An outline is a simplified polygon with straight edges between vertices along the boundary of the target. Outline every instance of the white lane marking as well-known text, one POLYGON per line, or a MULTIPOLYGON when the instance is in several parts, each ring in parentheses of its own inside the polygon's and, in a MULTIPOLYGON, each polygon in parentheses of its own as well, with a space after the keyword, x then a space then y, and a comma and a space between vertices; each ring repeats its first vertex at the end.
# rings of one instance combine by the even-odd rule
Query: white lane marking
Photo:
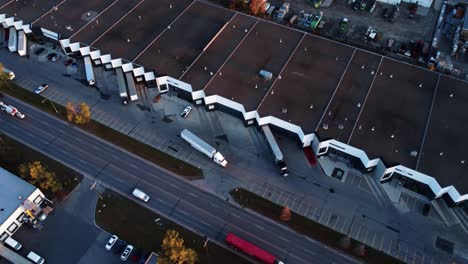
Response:
POLYGON ((313 255, 315 255, 315 253, 305 248, 302 249, 308 252, 313 255))
POLYGON ((158 198, 157 201, 160 203, 167 205, 170 205, 166 202, 165 202, 162 200, 158 198))
POLYGON ((237 218, 240 218, 240 216, 236 214, 232 213, 232 217, 233 216, 237 218))
POLYGON ((111 155, 112 157, 116 159, 120 159, 118 157, 112 154, 111 155))
POLYGON ((92 147, 97 150, 100 150, 97 146, 93 145, 92 147))
POLYGON ((79 142, 83 142, 84 141, 80 139, 75 137, 74 139, 79 142))
POLYGON ((133 164, 130 164, 131 167, 136 168, 137 168, 137 166, 133 164))
POLYGON ((221 208, 220 207, 210 202, 209 203, 210 205, 217 208, 221 208))
POLYGON ((185 215, 190 216, 188 213, 182 210, 178 209, 178 213, 179 212, 185 215))
POLYGON ((81 159, 78 159, 79 161, 85 164, 87 164, 87 162, 81 159))
POLYGON ((256 227, 262 230, 264 230, 264 228, 263 227, 256 224, 255 225, 256 227))
POLYGON ((291 241, 281 236, 278 236, 279 238, 284 240, 288 242, 291 241))
POLYGON ((189 195, 197 198, 200 196, 194 194, 194 193, 189 192, 189 195))
POLYGON ((48 125, 50 124, 42 120, 40 122, 46 125, 48 125))
POLYGON ((180 188, 174 184, 170 183, 169 185, 170 185, 175 188, 178 189, 180 188))
POLYGON ((63 133, 65 132, 61 129, 56 129, 60 132, 63 133))
POLYGON ((211 225, 204 221, 199 219, 200 222, 209 227, 211 227, 211 225))

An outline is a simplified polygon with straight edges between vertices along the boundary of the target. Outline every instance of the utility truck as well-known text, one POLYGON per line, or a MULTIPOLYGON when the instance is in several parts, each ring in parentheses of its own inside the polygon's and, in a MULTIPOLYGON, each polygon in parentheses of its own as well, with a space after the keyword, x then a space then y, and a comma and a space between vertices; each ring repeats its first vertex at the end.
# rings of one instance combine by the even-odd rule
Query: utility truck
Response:
POLYGON ((194 148, 204 154, 210 158, 216 163, 222 166, 222 167, 226 167, 228 163, 225 159, 224 156, 213 147, 197 136, 185 128, 181 133, 181 137, 186 141, 194 148))

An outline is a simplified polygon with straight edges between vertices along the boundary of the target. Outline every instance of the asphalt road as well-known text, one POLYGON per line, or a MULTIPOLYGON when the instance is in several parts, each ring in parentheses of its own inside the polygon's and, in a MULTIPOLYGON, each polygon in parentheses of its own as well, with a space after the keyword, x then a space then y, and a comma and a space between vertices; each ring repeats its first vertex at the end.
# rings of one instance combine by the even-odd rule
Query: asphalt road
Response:
POLYGON ((289 264, 300 263, 306 264, 315 263, 360 263, 354 259, 333 250, 319 243, 245 209, 239 207, 199 188, 175 175, 156 166, 79 129, 65 122, 40 111, 11 97, 4 97, 3 101, 16 107, 27 116, 22 120, 10 116, 5 113, 0 113, 0 131, 58 160, 80 172, 89 178, 94 178, 98 183, 127 195, 136 187, 145 191, 151 198, 146 206, 195 231, 223 244, 223 240, 227 232, 232 232, 252 242, 277 256, 281 260, 289 264))

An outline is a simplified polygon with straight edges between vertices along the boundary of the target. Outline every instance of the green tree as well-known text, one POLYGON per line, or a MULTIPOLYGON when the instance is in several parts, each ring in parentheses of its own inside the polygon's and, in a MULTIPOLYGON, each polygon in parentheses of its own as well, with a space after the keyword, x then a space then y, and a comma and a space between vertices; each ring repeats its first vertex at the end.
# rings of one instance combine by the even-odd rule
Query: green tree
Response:
POLYGON ((184 240, 180 236, 178 232, 174 230, 167 230, 164 238, 162 244, 162 249, 164 252, 164 256, 158 260, 158 264, 165 264, 169 263, 176 264, 193 264, 197 262, 198 257, 196 252, 192 249, 186 248, 184 245, 184 240))
POLYGON ((20 176, 24 179, 28 181, 32 184, 44 190, 48 190, 54 193, 58 192, 58 191, 62 190, 63 186, 62 186, 61 182, 57 181, 55 173, 47 171, 47 169, 38 161, 33 161, 35 162, 30 162, 26 164, 21 164, 19 167, 20 176))

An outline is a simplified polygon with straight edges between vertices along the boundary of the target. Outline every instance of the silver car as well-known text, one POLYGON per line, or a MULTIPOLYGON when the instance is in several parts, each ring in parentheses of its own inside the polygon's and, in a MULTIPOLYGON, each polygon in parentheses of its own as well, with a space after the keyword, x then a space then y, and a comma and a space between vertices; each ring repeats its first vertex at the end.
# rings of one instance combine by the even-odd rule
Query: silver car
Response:
POLYGON ((126 261, 133 250, 135 248, 131 245, 127 245, 127 246, 121 256, 121 260, 124 261, 126 261))

